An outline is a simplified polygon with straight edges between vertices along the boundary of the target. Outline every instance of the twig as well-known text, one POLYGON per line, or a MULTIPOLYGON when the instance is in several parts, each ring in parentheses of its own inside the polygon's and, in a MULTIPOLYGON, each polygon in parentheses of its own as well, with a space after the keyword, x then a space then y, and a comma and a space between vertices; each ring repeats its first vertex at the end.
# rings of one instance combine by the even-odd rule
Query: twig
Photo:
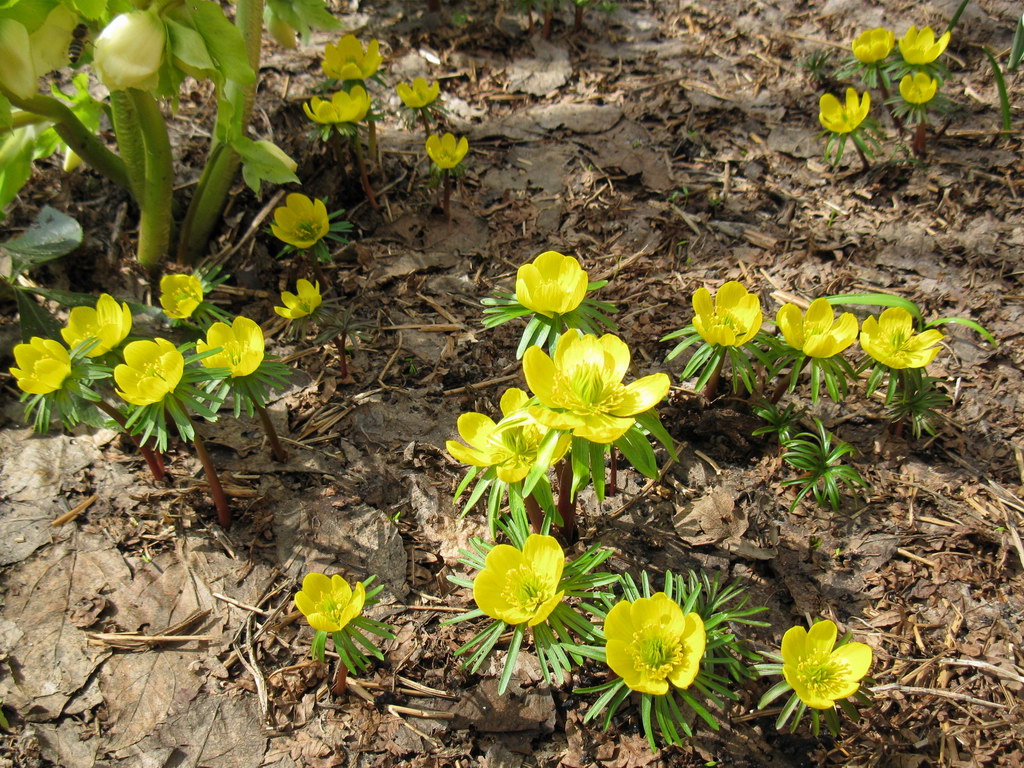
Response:
POLYGON ((241 609, 264 616, 269 616, 271 612, 249 605, 240 602, 234 599, 219 593, 213 593, 213 597, 241 609))
POLYGON ((941 689, 926 688, 893 684, 889 684, 872 688, 871 693, 879 693, 889 691, 922 695, 932 695, 975 704, 991 708, 1002 709, 1008 709, 1007 705, 978 698, 969 695, 941 689))
POLYGON ((75 519, 81 514, 98 499, 98 495, 94 494, 81 502, 74 507, 51 522, 51 527, 59 527, 75 519))

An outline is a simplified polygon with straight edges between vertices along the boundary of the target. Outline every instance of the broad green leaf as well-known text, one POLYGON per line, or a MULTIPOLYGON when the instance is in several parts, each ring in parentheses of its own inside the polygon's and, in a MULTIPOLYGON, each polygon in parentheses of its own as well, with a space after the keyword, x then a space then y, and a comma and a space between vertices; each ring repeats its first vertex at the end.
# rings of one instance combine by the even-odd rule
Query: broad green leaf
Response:
POLYGON ((28 342, 34 335, 45 338, 59 338, 60 324, 51 316, 23 290, 17 289, 15 294, 20 320, 21 335, 24 342, 28 342))
POLYGON ((245 182, 255 193, 259 194, 261 182, 266 181, 272 184, 301 183, 296 174, 283 162, 281 158, 262 144, 244 137, 239 137, 232 142, 232 146, 242 159, 243 164, 242 171, 245 182))
POLYGON ((168 34, 169 48, 179 67, 188 74, 198 80, 210 79, 219 85, 223 82, 223 78, 210 55, 204 38, 199 32, 183 23, 167 18, 165 24, 168 34))
POLYGON ((0 94, 0 128, 6 128, 10 126, 12 122, 11 107, 10 103, 6 97, 0 94))
POLYGON ((20 236, 4 243, 2 247, 13 254, 12 277, 38 265, 65 255, 79 246, 82 241, 82 229, 76 220, 46 205, 40 212, 31 226, 20 236))
POLYGON ((196 31, 204 37, 208 51, 221 73, 228 79, 243 85, 253 84, 257 76, 249 65, 246 53, 245 43, 240 30, 226 18, 220 4, 207 0, 187 0, 187 6, 192 16, 196 31))
POLYGON ((297 30, 302 38, 304 43, 308 42, 310 28, 314 28, 326 30, 338 28, 341 23, 327 9, 323 0, 268 0, 267 5, 268 10, 297 30))
POLYGON ((86 19, 93 21, 97 20, 104 16, 107 9, 107 4, 106 0, 64 0, 66 4, 75 10, 78 15, 86 19))

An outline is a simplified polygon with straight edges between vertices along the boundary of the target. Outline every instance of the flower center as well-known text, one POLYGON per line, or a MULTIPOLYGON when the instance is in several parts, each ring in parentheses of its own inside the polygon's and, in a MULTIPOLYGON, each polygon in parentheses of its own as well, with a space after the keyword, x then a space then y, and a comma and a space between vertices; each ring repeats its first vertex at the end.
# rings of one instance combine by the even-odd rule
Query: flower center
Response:
POLYGON ((318 609, 319 612, 328 616, 335 623, 340 623, 340 618, 343 611, 347 606, 347 602, 343 604, 338 601, 333 595, 324 595, 321 599, 318 609))
POLYGON ((550 584, 545 584, 529 565, 522 565, 517 568, 509 570, 506 577, 506 584, 503 596, 513 606, 527 613, 535 614, 544 603, 553 597, 555 593, 550 584))
POLYGON ((650 629, 635 632, 633 643, 637 668, 653 679, 661 680, 668 676, 672 669, 682 663, 685 657, 685 645, 676 638, 671 637, 659 632, 652 634, 650 629))
POLYGON ((824 698, 830 698, 829 694, 848 676, 848 671, 846 666, 843 662, 826 658, 812 658, 801 661, 797 666, 797 674, 811 692, 824 698))
POLYGON ((320 239, 320 231, 317 222, 309 220, 299 222, 296 226, 296 232, 302 240, 309 241, 316 241, 320 239))

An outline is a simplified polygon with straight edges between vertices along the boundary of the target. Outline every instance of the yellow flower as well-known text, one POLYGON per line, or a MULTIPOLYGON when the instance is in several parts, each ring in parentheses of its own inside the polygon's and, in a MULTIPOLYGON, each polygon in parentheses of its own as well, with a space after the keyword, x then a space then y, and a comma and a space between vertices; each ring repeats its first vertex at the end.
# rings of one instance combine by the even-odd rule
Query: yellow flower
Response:
POLYGON ((837 635, 836 625, 830 620, 816 622, 809 632, 799 625, 786 631, 782 641, 783 672, 786 680, 804 704, 814 709, 821 710, 831 708, 837 700, 853 695, 859 688, 860 680, 868 673, 872 660, 872 650, 868 645, 856 642, 848 643, 833 650, 837 635))
POLYGON ((516 284, 516 299, 523 306, 535 312, 549 317, 570 312, 577 308, 584 299, 588 283, 588 274, 574 257, 566 256, 554 251, 548 251, 541 254, 531 263, 524 264, 518 269, 516 284))
POLYGON ((271 231, 280 240, 299 249, 311 248, 328 233, 330 225, 328 213, 324 202, 317 198, 312 199, 300 193, 290 193, 286 198, 286 205, 276 208, 274 212, 274 221, 271 225, 271 231))
POLYGON ((343 37, 336 45, 326 44, 322 66, 324 73, 329 77, 341 80, 363 80, 372 77, 377 71, 382 61, 379 49, 379 42, 372 38, 364 51, 356 36, 349 34, 343 37))
POLYGON ((821 96, 819 104, 820 108, 819 120, 824 129, 840 134, 849 133, 855 130, 869 114, 871 101, 869 92, 865 92, 859 101, 855 88, 848 88, 846 92, 846 102, 843 106, 835 95, 828 93, 821 96))
POLYGON ((297 282, 297 295, 287 291, 281 292, 281 300, 285 307, 274 306, 274 311, 281 316, 293 320, 308 316, 314 312, 322 303, 322 299, 318 281, 315 284, 300 278, 297 282))
POLYGON ((450 133, 446 133, 442 136, 430 135, 426 141, 425 146, 428 156, 441 169, 451 169, 456 167, 467 154, 469 146, 467 137, 462 137, 458 140, 450 133))
POLYGON ((296 606, 305 616, 313 629, 331 633, 340 631, 353 619, 359 617, 365 602, 365 588, 362 582, 356 582, 354 589, 339 575, 327 576, 321 573, 311 572, 304 577, 301 590, 295 594, 294 601, 296 606))
MULTIPOLYGON (((487 416, 474 412, 468 412, 461 415, 457 422, 459 434, 469 447, 456 441, 446 441, 446 447, 450 455, 463 463, 479 467, 496 467, 497 479, 509 483, 516 482, 526 477, 535 462, 539 447, 548 430, 539 424, 525 409, 529 396, 522 390, 514 387, 508 389, 502 396, 500 405, 503 417, 497 424, 487 416)), ((553 466, 565 455, 571 443, 571 436, 567 434, 560 437, 549 466, 553 466)))
POLYGON ((938 81, 921 72, 905 75, 900 81, 899 90, 903 99, 910 104, 926 104, 932 100, 936 94, 938 86, 938 81))
POLYGON ((632 690, 653 695, 662 695, 668 692, 670 683, 677 688, 686 689, 692 684, 698 673, 705 650, 706 634, 702 618, 696 613, 684 614, 680 606, 662 591, 649 598, 640 598, 633 602, 621 601, 612 608, 605 619, 606 655, 608 665, 632 690))
POLYGON ((729 281, 718 290, 713 303, 710 292, 704 287, 697 290, 692 297, 692 303, 695 313, 693 324, 700 336, 710 344, 724 346, 741 346, 753 338, 760 329, 763 321, 759 297, 755 294, 748 293, 744 286, 736 281, 729 281))
POLYGON ((946 32, 936 40, 934 32, 930 26, 919 30, 913 25, 899 41, 899 48, 905 63, 912 65, 924 65, 932 63, 944 52, 950 40, 950 32, 946 32))
POLYGON ((853 54, 861 63, 870 64, 882 61, 891 53, 895 43, 895 36, 893 32, 883 27, 863 31, 852 43, 853 54))
POLYGON ((819 298, 812 302, 805 316, 795 304, 789 303, 779 309, 775 322, 789 346, 813 358, 828 358, 840 353, 850 346, 857 339, 858 323, 856 318, 851 312, 844 312, 837 321, 832 308, 826 298, 819 298))
POLYGON ((130 404, 144 406, 160 402, 178 386, 184 371, 184 357, 171 342, 161 337, 154 340, 142 340, 129 343, 124 349, 124 363, 116 366, 113 373, 117 386, 116 393, 130 404))
POLYGON ((201 282, 195 275, 176 274, 164 276, 161 280, 160 285, 161 294, 160 302, 166 315, 175 319, 185 319, 190 317, 195 310, 203 302, 203 290, 201 282))
POLYGON ((565 591, 558 591, 565 560, 563 550, 553 536, 530 534, 522 550, 506 544, 496 545, 487 555, 484 569, 477 574, 473 584, 474 600, 481 611, 488 616, 511 625, 517 625, 525 622, 532 627, 544 622, 562 600, 565 591))
POLYGON ((599 338, 570 328, 559 340, 553 360, 540 347, 530 346, 523 357, 523 369, 528 385, 540 402, 540 407, 529 407, 529 413, 548 428, 572 431, 573 435, 601 444, 612 444, 634 424, 636 415, 648 411, 664 398, 670 386, 670 379, 663 372, 649 375, 627 385, 621 383, 630 363, 630 351, 625 343, 610 333, 599 338))
POLYGON ((944 337, 940 331, 933 329, 915 335, 913 328, 913 318, 907 310, 899 307, 885 309, 878 318, 868 317, 863 324, 860 337, 860 343, 865 352, 877 361, 893 369, 923 368, 933 361, 940 349, 937 345, 944 337))
POLYGON ((425 107, 433 103, 438 97, 440 90, 439 83, 435 80, 432 84, 428 84, 424 78, 416 77, 411 86, 404 83, 397 84, 396 89, 398 95, 407 108, 417 109, 425 107))
POLYGON ((201 354, 211 349, 222 348, 221 352, 202 359, 202 364, 208 368, 228 368, 232 378, 246 376, 256 371, 264 359, 265 349, 263 332, 259 325, 252 320, 243 316, 237 316, 230 326, 222 322, 215 322, 208 330, 206 340, 197 342, 196 351, 201 354))
POLYGON ((325 124, 336 124, 357 123, 365 118, 370 108, 371 99, 363 87, 356 85, 350 92, 340 91, 334 93, 330 100, 325 100, 318 97, 313 97, 310 102, 303 104, 303 108, 308 117, 318 123, 325 124))
POLYGON ((32 336, 29 343, 15 345, 13 352, 17 366, 10 369, 20 389, 28 394, 45 394, 59 390, 71 372, 71 366, 69 350, 55 340, 32 336))
POLYGON ((61 334, 66 344, 71 348, 90 338, 96 338, 100 341, 86 353, 89 358, 105 354, 122 342, 132 329, 132 315, 127 303, 119 304, 110 294, 102 293, 94 307, 75 307, 70 312, 67 327, 61 330, 61 334))

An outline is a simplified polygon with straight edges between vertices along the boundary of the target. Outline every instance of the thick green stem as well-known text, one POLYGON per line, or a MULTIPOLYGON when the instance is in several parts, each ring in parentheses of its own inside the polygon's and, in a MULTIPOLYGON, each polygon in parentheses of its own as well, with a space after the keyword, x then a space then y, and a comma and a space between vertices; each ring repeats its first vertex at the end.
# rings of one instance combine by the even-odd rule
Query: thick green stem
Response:
POLYGON ((151 272, 156 270, 168 252, 172 219, 173 180, 173 157, 166 124, 158 104, 150 93, 135 89, 128 89, 129 94, 138 119, 145 149, 145 176, 142 191, 138 255, 139 264, 151 272))
POLYGON ((141 207, 143 202, 146 171, 145 163, 146 151, 138 119, 133 102, 127 91, 120 90, 110 92, 111 116, 119 151, 125 165, 131 190, 137 204, 141 207))
POLYGON ((277 461, 283 463, 287 462, 288 458, 287 453, 281 444, 275 429, 266 408, 255 404, 255 410, 264 432, 268 439, 273 457, 277 461))
MULTIPOLYGON (((219 109, 210 152, 204 170, 193 194, 180 234, 177 252, 178 260, 186 264, 195 264, 205 254, 213 230, 221 218, 229 192, 235 180, 241 161, 237 152, 216 138, 231 135, 231 126, 226 125, 225 111, 219 109)), ((260 64, 264 0, 238 0, 235 7, 235 24, 241 30, 245 44, 248 63, 257 76, 250 85, 242 85, 228 80, 223 98, 235 107, 228 111, 234 116, 230 121, 236 123, 235 131, 243 136, 248 125, 255 96, 260 64)))
POLYGON ((83 124, 68 107, 55 98, 39 95, 26 99, 21 99, 4 90, 3 93, 14 106, 43 117, 55 123, 55 129, 58 134, 86 163, 118 185, 126 188, 130 188, 128 175, 123 161, 101 143, 94 133, 83 124))

